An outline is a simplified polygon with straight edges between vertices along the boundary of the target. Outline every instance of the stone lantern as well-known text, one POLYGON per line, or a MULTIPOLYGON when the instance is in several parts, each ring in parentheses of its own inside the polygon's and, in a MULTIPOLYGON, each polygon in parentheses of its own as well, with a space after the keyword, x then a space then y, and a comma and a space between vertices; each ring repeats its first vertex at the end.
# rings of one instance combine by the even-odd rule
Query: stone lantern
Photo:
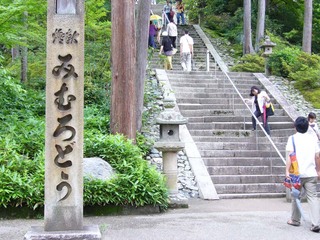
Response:
POLYGON ((265 57, 265 73, 267 76, 270 75, 270 71, 268 67, 268 59, 269 57, 272 53, 273 47, 277 46, 276 45, 275 43, 271 42, 270 37, 268 36, 265 37, 265 42, 262 44, 260 48, 263 48, 264 52, 263 52, 262 56, 265 57))
POLYGON ((162 152, 163 166, 163 173, 166 177, 168 190, 169 190, 170 204, 176 206, 181 205, 185 205, 186 198, 178 195, 178 187, 177 180, 178 176, 177 157, 177 153, 183 149, 185 144, 180 141, 179 132, 179 125, 185 124, 187 123, 187 119, 183 117, 179 112, 174 110, 175 104, 175 99, 172 97, 167 97, 163 100, 164 104, 164 111, 160 113, 156 121, 160 126, 160 137, 159 141, 155 143, 155 148, 162 152))

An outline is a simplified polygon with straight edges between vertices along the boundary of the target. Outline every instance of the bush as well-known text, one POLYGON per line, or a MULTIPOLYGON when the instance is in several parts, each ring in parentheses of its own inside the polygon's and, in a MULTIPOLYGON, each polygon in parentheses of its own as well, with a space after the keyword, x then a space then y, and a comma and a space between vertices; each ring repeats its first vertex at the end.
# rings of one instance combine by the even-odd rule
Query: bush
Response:
POLYGON ((238 72, 244 71, 242 72, 264 72, 265 70, 265 59, 262 57, 256 54, 252 55, 253 54, 246 54, 248 55, 244 55, 240 60, 240 63, 237 64, 230 70, 238 72))
POLYGON ((316 89, 320 88, 320 56, 316 55, 311 55, 307 53, 303 52, 301 52, 294 64, 291 68, 291 73, 289 74, 289 78, 295 81, 295 87, 301 91, 315 90, 316 89))
POLYGON ((27 158, 27 157, 16 152, 12 144, 5 141, 0 141, 0 149, 6 148, 6 153, 0 156, 0 206, 5 207, 14 206, 12 207, 23 206, 35 209, 39 206, 43 206, 44 202, 44 157, 42 153, 40 153, 33 159, 27 158))
POLYGON ((320 104, 319 100, 320 96, 320 89, 318 89, 320 88, 308 91, 303 91, 304 98, 308 101, 312 103, 315 108, 320 109, 320 104))
POLYGON ((290 74, 290 77, 295 80, 294 87, 301 91, 311 90, 315 90, 320 88, 320 69, 314 69, 311 68, 307 69, 293 73, 290 74))
POLYGON ((163 176, 153 167, 148 164, 142 157, 140 149, 131 142, 121 135, 101 135, 92 133, 87 135, 85 139, 85 156, 89 157, 96 156, 100 157, 109 162, 116 171, 118 176, 106 182, 96 180, 92 181, 86 181, 85 190, 85 202, 89 205, 103 205, 108 203, 119 204, 128 204, 138 206, 143 206, 148 204, 155 205, 159 205, 163 207, 167 207, 168 201, 167 190, 163 176), (98 186, 104 186, 100 189, 99 194, 95 193, 93 197, 90 193, 96 192, 98 186))
POLYGON ((288 77, 292 69, 291 69, 297 62, 298 57, 300 54, 300 50, 296 48, 293 48, 288 47, 279 50, 275 49, 275 50, 269 58, 268 63, 271 69, 272 74, 275 75, 284 77, 288 77))
POLYGON ((90 105, 84 108, 84 128, 85 130, 101 132, 99 133, 104 134, 109 134, 110 132, 110 125, 109 108, 105 105, 100 106, 94 105, 90 105))

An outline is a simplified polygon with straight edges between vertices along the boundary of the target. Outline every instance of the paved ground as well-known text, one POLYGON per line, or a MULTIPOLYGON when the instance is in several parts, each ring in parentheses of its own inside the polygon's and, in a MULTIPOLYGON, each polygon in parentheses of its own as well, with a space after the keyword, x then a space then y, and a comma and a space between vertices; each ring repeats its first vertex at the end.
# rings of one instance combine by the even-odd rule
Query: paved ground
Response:
MULTIPOLYGON (((104 240, 183 240, 200 240, 223 239, 231 240, 235 239, 239 240, 266 239, 278 240, 289 239, 307 240, 320 239, 320 233, 314 233, 309 230, 308 214, 307 203, 303 203, 303 207, 307 216, 307 222, 303 222, 300 227, 293 227, 286 224, 287 219, 290 217, 290 204, 283 199, 255 199, 225 200, 207 201, 194 199, 189 201, 189 209, 172 209, 160 214, 144 215, 118 216, 94 217, 89 217, 84 219, 86 225, 99 225, 104 240)), ((0 240, 22 240, 25 233, 29 230, 31 226, 43 226, 43 220, 0 220, 0 240)))

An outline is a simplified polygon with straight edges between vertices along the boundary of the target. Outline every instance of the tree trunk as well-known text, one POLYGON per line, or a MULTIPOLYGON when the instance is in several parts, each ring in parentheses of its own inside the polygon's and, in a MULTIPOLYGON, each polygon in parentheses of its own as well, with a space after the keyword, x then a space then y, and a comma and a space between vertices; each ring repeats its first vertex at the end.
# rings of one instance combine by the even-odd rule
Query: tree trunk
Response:
MULTIPOLYGON (((20 78, 21 82, 27 82, 28 78, 27 80, 28 61, 28 50, 27 46, 21 46, 20 48, 21 52, 21 76, 20 78)), ((23 19, 25 30, 26 32, 28 27, 27 24, 28 12, 25 11, 23 15, 23 19)), ((25 44, 27 45, 27 43, 25 44)))
POLYGON ((135 7, 135 1, 123 1, 111 0, 112 32, 111 46, 112 56, 112 77, 111 110, 111 120, 110 127, 113 134, 119 133, 124 135, 130 139, 135 140, 136 136, 136 119, 135 114, 136 108, 135 89, 136 48, 134 15, 135 7))
POLYGON ((312 19, 313 5, 313 1, 311 0, 305 0, 304 8, 305 6, 304 13, 304 18, 303 37, 302 50, 307 53, 310 53, 311 55, 312 41, 312 19))
POLYGON ((11 48, 11 53, 12 61, 14 61, 18 56, 19 58, 19 46, 11 48))
POLYGON ((255 46, 255 51, 258 52, 260 47, 260 40, 264 38, 265 24, 265 18, 266 4, 266 0, 259 0, 258 3, 258 16, 256 33, 255 46))
POLYGON ((250 54, 254 53, 254 50, 252 44, 251 25, 251 0, 244 0, 244 35, 243 50, 243 54, 250 54))
POLYGON ((150 18, 150 12, 151 0, 140 0, 138 3, 138 8, 136 22, 136 67, 137 65, 136 74, 136 107, 137 105, 136 114, 136 128, 140 133, 142 126, 142 119, 144 100, 144 88, 145 84, 146 70, 148 54, 148 30, 150 18))
POLYGON ((21 74, 20 81, 23 82, 27 82, 28 79, 27 78, 28 60, 28 53, 27 55, 28 50, 26 46, 21 46, 20 51, 21 49, 21 74))

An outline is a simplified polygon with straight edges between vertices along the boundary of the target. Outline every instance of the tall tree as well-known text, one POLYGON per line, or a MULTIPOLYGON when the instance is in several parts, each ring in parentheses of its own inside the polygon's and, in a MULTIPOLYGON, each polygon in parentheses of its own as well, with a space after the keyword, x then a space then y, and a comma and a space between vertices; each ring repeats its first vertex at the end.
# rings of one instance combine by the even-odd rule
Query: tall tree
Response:
POLYGON ((137 15, 136 20, 136 68, 136 125, 137 131, 141 131, 142 124, 142 120, 144 97, 144 87, 145 83, 146 71, 148 52, 148 29, 150 18, 150 12, 151 0, 140 0, 138 3, 137 15))
MULTIPOLYGON (((21 82, 27 82, 28 63, 28 51, 27 42, 26 45, 20 47, 21 51, 21 78, 20 76, 21 82)), ((26 10, 23 14, 23 22, 25 27, 25 31, 27 31, 28 27, 27 20, 28 16, 28 12, 26 10)))
POLYGON ((259 50, 261 38, 262 39, 264 38, 265 24, 265 18, 266 4, 266 0, 259 0, 258 3, 258 16, 256 32, 255 47, 255 51, 258 52, 259 50))
POLYGON ((250 54, 254 53, 254 50, 252 44, 251 22, 251 0, 244 0, 244 14, 243 18, 244 24, 244 33, 243 50, 243 54, 250 54))
POLYGON ((304 13, 304 19, 303 34, 303 38, 302 49, 304 52, 309 53, 311 54, 312 40, 312 19, 313 5, 313 1, 311 0, 305 0, 304 8, 305 6, 304 13))
POLYGON ((136 109, 135 90, 136 47, 135 34, 135 26, 134 17, 135 3, 133 0, 129 1, 121 1, 113 0, 111 2, 112 36, 111 40, 112 62, 112 71, 111 116, 110 128, 113 134, 120 133, 126 136, 127 138, 135 140, 136 136, 136 120, 135 113, 136 109))

